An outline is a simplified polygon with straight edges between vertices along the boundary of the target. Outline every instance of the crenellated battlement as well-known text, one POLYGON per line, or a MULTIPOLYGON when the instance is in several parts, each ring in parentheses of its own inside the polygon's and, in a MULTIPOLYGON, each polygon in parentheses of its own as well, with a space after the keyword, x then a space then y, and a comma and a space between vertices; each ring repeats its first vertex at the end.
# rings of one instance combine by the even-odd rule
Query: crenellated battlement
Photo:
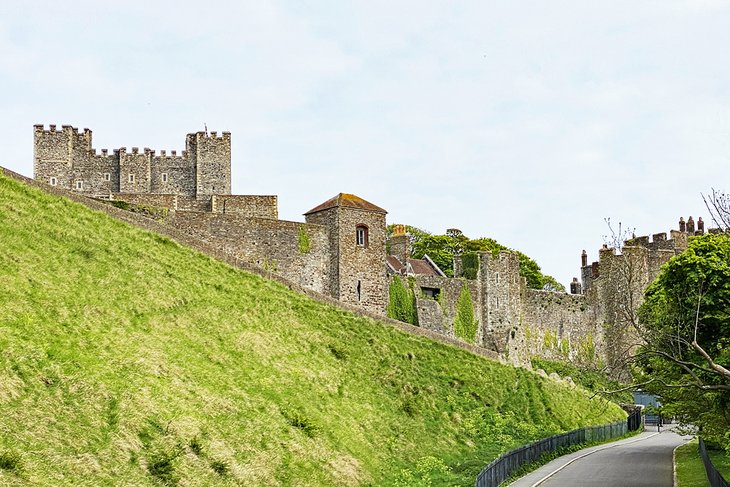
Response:
POLYGON ((100 153, 92 147, 92 131, 86 127, 82 131, 70 125, 62 125, 60 131, 57 125, 50 124, 47 130, 43 124, 35 124, 34 129, 34 177, 47 183, 71 190, 94 195, 109 195, 117 192, 139 194, 175 194, 190 197, 230 194, 231 186, 231 132, 196 132, 186 134, 185 150, 160 151, 159 157, 155 150, 148 147, 121 147, 111 150, 102 148, 100 153))

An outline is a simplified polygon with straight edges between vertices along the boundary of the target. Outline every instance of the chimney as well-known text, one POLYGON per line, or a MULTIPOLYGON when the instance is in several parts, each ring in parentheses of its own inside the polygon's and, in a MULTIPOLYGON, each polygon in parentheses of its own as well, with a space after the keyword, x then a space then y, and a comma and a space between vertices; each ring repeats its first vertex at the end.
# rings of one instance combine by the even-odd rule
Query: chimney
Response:
POLYGON ((407 266, 407 260, 410 255, 410 244, 409 237, 406 233, 405 225, 399 224, 394 225, 393 233, 390 240, 390 255, 394 256, 405 266, 407 266))

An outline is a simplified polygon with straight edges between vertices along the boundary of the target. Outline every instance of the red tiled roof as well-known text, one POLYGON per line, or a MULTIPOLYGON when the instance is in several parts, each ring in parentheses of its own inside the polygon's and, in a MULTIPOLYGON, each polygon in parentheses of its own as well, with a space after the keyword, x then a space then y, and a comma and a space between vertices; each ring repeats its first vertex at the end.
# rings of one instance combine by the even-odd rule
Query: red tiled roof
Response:
POLYGON ((353 194, 339 193, 339 194, 305 213, 305 215, 321 211, 339 206, 359 209, 383 213, 387 213, 387 211, 353 194))
POLYGON ((389 255, 385 257, 387 262, 394 271, 400 274, 402 274, 404 270, 404 266, 403 265, 399 260, 399 259, 392 255, 389 255))
POLYGON ((439 274, 430 264, 427 260, 423 259, 408 259, 409 264, 414 275, 418 275, 439 276, 439 274))
MULTIPOLYGON (((408 258, 408 269, 407 271, 408 275, 442 276, 441 275, 427 259, 412 259, 408 258)), ((386 261, 390 268, 395 272, 402 275, 406 275, 406 268, 400 261, 398 258, 392 255, 386 256, 386 261)))

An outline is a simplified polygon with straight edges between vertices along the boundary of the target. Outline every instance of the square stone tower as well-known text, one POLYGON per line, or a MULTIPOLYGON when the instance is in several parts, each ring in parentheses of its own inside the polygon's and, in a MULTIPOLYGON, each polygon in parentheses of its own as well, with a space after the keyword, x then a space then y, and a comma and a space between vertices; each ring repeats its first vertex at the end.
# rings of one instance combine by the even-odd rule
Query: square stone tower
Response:
POLYGON ((319 224, 328 228, 330 243, 330 290, 333 297, 343 302, 359 306, 384 315, 387 303, 387 286, 385 256, 386 233, 385 210, 352 194, 341 193, 305 213, 307 223, 319 224))

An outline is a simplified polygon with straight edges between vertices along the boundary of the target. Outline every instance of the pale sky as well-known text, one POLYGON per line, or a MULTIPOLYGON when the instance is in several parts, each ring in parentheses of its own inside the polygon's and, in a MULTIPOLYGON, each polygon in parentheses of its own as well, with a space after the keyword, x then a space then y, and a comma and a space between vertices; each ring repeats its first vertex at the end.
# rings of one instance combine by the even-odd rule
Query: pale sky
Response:
POLYGON ((409 224, 438 234, 457 227, 471 238, 487 236, 527 254, 565 285, 578 274, 582 248, 594 260, 607 232, 604 217, 636 229, 637 236, 671 230, 680 216, 709 217, 699 194, 714 188, 730 191, 730 1, 423 1, 245 1, 212 3, 180 1, 73 1, 3 2, 0 20, 0 165, 32 176, 32 125, 38 123, 92 128, 95 148, 143 147, 182 151, 186 133, 207 129, 232 132, 233 193, 278 195, 281 219, 303 221, 302 213, 340 192, 354 193, 388 210, 388 222, 409 224))

